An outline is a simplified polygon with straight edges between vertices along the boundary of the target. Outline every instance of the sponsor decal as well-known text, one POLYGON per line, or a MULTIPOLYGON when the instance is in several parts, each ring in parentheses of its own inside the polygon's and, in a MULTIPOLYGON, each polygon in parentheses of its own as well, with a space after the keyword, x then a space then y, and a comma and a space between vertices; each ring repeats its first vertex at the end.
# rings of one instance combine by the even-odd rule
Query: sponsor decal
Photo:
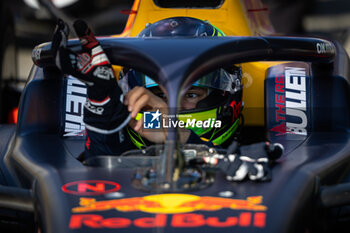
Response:
POLYGON ((104 107, 102 107, 110 102, 110 97, 107 96, 104 100, 100 101, 96 101, 88 99, 87 100, 84 105, 86 109, 93 113, 98 115, 102 115, 104 110, 104 107))
MULTIPOLYGON (((96 47, 92 49, 92 53, 91 56, 87 53, 83 53, 78 55, 77 58, 77 64, 78 68, 82 73, 86 74, 91 71, 92 68, 97 67, 104 65, 108 65, 109 61, 106 55, 103 51, 101 46, 96 46, 96 47)), ((109 80, 110 77, 113 77, 113 72, 111 68, 109 67, 100 67, 95 70, 93 74, 100 78, 109 80)), ((83 37, 85 38, 81 38, 81 43, 88 47, 90 47, 95 46, 97 42, 90 37, 91 35, 87 36, 83 37)))
MULTIPOLYGON (((202 128, 220 128, 222 124, 221 120, 217 120, 214 118, 209 118, 205 120, 198 120, 194 118, 190 114, 186 115, 181 115, 181 117, 186 120, 183 120, 175 119, 175 115, 169 115, 163 114, 158 110, 155 112, 144 112, 143 115, 143 128, 145 129, 149 129, 172 128, 195 128, 193 127, 202 128)), ((232 108, 237 107, 237 104, 236 106, 232 106, 232 108)), ((177 118, 180 115, 176 115, 177 118)))
POLYGON ((97 115, 102 115, 104 110, 104 108, 100 106, 95 106, 90 102, 92 101, 87 100, 85 104, 86 109, 93 113, 97 115))
POLYGON ((133 220, 128 218, 120 217, 104 218, 103 216, 95 214, 80 214, 72 215, 70 220, 69 227, 71 229, 79 229, 86 227, 96 229, 106 228, 113 229, 127 228, 132 226, 140 228, 154 228, 170 226, 174 228, 184 228, 203 227, 203 226, 220 228, 229 227, 251 227, 264 228, 266 224, 266 214, 263 212, 250 213, 252 212, 243 212, 235 216, 228 216, 224 218, 214 217, 216 216, 206 217, 201 214, 190 213, 184 214, 176 214, 169 216, 165 214, 156 214, 155 217, 145 217, 134 219, 133 220))
POLYGON ((239 101, 237 105, 236 101, 232 101, 230 104, 231 108, 232 106, 233 114, 233 122, 238 118, 242 108, 242 101, 239 101))
POLYGON ((112 69, 110 67, 102 66, 98 66, 93 73, 94 75, 95 76, 101 79, 108 80, 112 79, 114 75, 112 69))
POLYGON ((204 226, 213 227, 232 227, 236 226, 243 227, 265 227, 266 213, 267 207, 262 204, 262 196, 257 196, 249 197, 245 200, 219 197, 203 196, 203 197, 187 194, 159 194, 148 196, 101 201, 97 201, 93 198, 80 198, 80 206, 71 209, 74 214, 71 217, 69 227, 72 229, 78 229, 83 227, 96 228, 124 228, 133 226, 142 228, 161 227, 171 226, 172 227, 200 227, 204 226), (156 215, 153 217, 146 217, 134 219, 115 217, 109 219, 97 214, 89 214, 89 212, 97 212, 113 210, 113 209, 122 212, 128 212, 139 211, 156 215), (239 210, 244 212, 238 212, 233 216, 229 215, 224 218, 215 216, 205 216, 202 214, 190 213, 196 211, 218 211, 224 209, 239 210))
POLYGON ((299 67, 286 66, 284 64, 276 67, 272 67, 268 76, 270 80, 273 79, 273 89, 272 93, 268 91, 268 100, 267 107, 274 110, 268 114, 268 120, 270 131, 275 132, 277 136, 287 134, 294 134, 306 136, 310 125, 309 119, 310 117, 309 76, 308 66, 302 65, 299 67), (281 67, 283 67, 283 72, 281 72, 281 67))
POLYGON ((160 194, 148 196, 101 201, 97 201, 93 198, 80 198, 80 206, 71 209, 73 213, 83 213, 97 211, 105 211, 114 209, 118 211, 124 212, 139 211, 149 213, 167 214, 182 213, 186 213, 196 211, 217 211, 226 208, 234 210, 265 211, 267 207, 261 204, 262 200, 262 196, 248 197, 246 200, 206 196, 199 196, 187 194, 160 194))
POLYGON ((318 54, 333 53, 334 51, 334 49, 332 45, 328 43, 316 43, 316 47, 317 51, 318 54))
POLYGON ((77 65, 80 72, 81 71, 90 63, 90 55, 87 53, 82 53, 77 56, 77 63, 78 61, 77 65))
POLYGON ((100 195, 115 192, 119 190, 121 188, 119 184, 115 182, 102 180, 80 180, 82 181, 77 181, 68 183, 62 186, 62 191, 69 194, 80 195, 82 196, 87 195, 85 196, 100 195))
POLYGON ((64 131, 64 136, 83 136, 85 129, 85 125, 83 121, 83 110, 86 99, 87 94, 86 85, 75 78, 69 75, 66 80, 67 84, 66 89, 65 114, 64 131))
POLYGON ((39 60, 41 56, 42 48, 36 48, 38 49, 34 49, 32 52, 32 57, 35 61, 39 60))

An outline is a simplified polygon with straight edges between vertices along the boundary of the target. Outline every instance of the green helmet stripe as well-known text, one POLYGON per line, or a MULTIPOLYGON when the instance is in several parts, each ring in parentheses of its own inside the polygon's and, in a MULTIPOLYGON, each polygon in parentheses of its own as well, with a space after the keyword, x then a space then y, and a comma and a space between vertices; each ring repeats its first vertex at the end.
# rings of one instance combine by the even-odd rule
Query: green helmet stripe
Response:
POLYGON ((213 137, 221 131, 225 129, 226 128, 226 124, 225 126, 220 128, 218 131, 216 128, 212 135, 210 139, 208 140, 212 140, 213 137), (217 131, 216 132, 216 130, 217 130, 217 131))
POLYGON ((237 119, 233 125, 223 134, 217 138, 211 141, 215 144, 218 145, 219 145, 226 141, 227 139, 228 138, 235 132, 239 125, 240 119, 237 119))
POLYGON ((129 135, 129 136, 133 143, 138 149, 143 149, 141 148, 146 146, 146 145, 142 139, 142 137, 138 134, 128 127, 127 126, 127 131, 129 135), (137 140, 134 136, 135 135, 140 141, 137 140))
POLYGON ((143 149, 141 148, 145 146, 138 141, 134 139, 136 138, 130 137, 133 143, 138 149, 143 149))
POLYGON ((212 37, 215 36, 216 30, 214 26, 213 29, 213 34, 211 35, 212 37))
MULTIPOLYGON (((216 133, 217 129, 215 128, 214 127, 214 131, 209 139, 209 141, 212 140, 213 137, 216 133)), ((223 128, 224 128, 224 127, 223 126, 223 128)))
POLYGON ((221 36, 226 36, 226 35, 223 31, 216 27, 217 26, 211 25, 215 28, 214 29, 218 31, 218 35, 216 35, 220 37, 221 36))

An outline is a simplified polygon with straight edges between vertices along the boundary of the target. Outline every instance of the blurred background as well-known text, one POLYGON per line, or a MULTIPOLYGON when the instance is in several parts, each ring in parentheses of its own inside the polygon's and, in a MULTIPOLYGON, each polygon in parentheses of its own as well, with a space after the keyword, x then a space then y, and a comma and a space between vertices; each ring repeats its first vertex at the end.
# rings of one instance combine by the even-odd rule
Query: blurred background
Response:
MULTIPOLYGON (((0 5, 0 65, 0 123, 8 122, 8 110, 17 106, 21 92, 25 84, 32 66, 31 53, 34 46, 50 40, 55 26, 56 18, 49 9, 42 6, 38 3, 44 0, 1 0, 0 5)), ((289 35, 316 35, 339 41, 349 54, 350 50, 350 0, 262 0, 268 9, 271 22, 277 33, 289 35)), ((97 36, 122 33, 134 0, 52 0, 59 12, 71 18, 81 18, 87 21, 97 36)))

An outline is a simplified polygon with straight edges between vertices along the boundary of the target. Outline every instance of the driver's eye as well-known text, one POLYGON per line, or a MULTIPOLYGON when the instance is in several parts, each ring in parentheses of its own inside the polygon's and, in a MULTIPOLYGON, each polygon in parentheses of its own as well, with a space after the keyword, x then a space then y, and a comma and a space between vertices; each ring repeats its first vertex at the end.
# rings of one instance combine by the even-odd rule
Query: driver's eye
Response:
POLYGON ((200 96, 198 94, 194 93, 186 93, 186 98, 197 98, 200 96))

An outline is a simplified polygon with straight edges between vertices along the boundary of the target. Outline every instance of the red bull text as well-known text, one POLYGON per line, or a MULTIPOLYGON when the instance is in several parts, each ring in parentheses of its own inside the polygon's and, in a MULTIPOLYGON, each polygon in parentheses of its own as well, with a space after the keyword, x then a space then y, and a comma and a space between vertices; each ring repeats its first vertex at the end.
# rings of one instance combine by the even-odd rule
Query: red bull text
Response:
POLYGON ((85 227, 94 228, 123 228, 132 226, 144 228, 173 226, 174 227, 200 227, 204 226, 215 227, 265 227, 266 214, 263 212, 268 208, 262 204, 262 196, 247 197, 247 200, 205 196, 199 196, 187 194, 159 194, 141 197, 137 197, 111 200, 97 201, 93 198, 80 198, 80 206, 73 208, 69 228, 74 229, 85 227), (128 212, 137 211, 154 214, 154 217, 147 217, 135 219, 123 218, 119 217, 107 218, 97 214, 85 214, 92 212, 110 211, 108 210, 115 210, 121 212, 128 212), (202 214, 190 213, 196 211, 218 211, 224 209, 238 210, 243 212, 237 212, 235 216, 225 216, 225 219, 214 216, 207 217, 202 214))
POLYGON ((70 220, 69 227, 71 229, 79 229, 85 227, 98 229, 105 228, 126 228, 134 226, 140 228, 153 228, 170 226, 175 228, 198 227, 205 227, 203 226, 220 228, 229 227, 256 227, 261 228, 265 227, 266 214, 263 212, 250 213, 252 212, 243 212, 236 216, 230 216, 225 219, 220 219, 217 217, 206 217, 201 214, 190 213, 182 214, 174 214, 170 216, 166 214, 156 214, 155 217, 143 217, 132 220, 128 218, 117 217, 109 218, 104 218, 103 216, 94 214, 80 214, 72 215, 70 220))

